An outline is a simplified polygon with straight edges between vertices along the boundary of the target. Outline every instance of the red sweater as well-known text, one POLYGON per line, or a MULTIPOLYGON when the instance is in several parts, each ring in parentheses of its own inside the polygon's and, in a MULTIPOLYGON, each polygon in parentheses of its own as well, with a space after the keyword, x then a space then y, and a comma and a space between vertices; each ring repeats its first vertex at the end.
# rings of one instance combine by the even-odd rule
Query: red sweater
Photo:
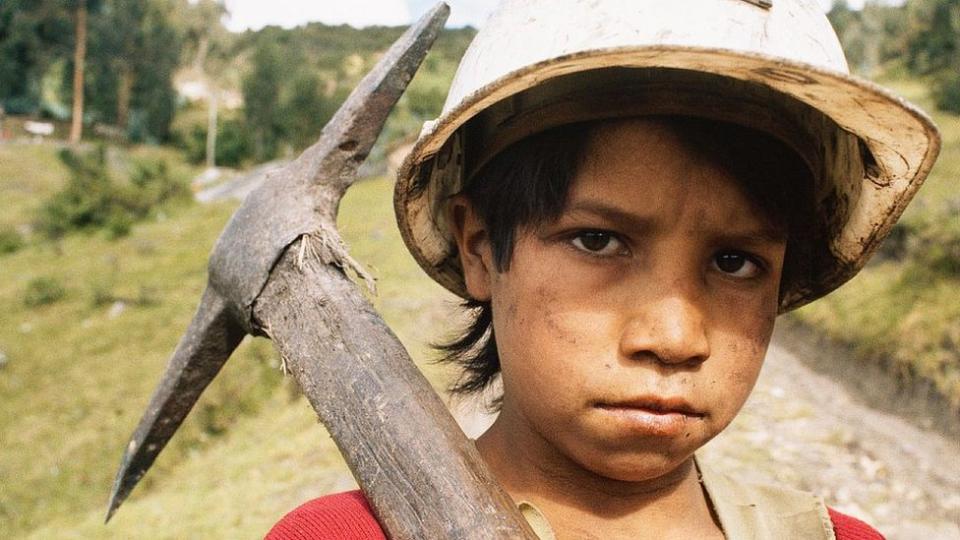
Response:
MULTIPOLYGON (((387 540, 370 507, 360 490, 331 495, 309 501, 287 514, 266 536, 266 540, 387 540)), ((880 533, 862 521, 830 509, 829 513, 832 521, 837 540, 884 540, 880 533)))

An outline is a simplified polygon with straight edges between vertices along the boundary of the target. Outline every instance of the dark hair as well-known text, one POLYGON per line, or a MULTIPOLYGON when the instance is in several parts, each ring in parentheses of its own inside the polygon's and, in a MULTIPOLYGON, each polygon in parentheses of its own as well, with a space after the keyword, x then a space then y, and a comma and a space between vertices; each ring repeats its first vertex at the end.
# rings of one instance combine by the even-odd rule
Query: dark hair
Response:
MULTIPOLYGON (((509 269, 516 232, 521 228, 559 219, 566 206, 569 189, 583 159, 591 134, 602 121, 566 125, 534 135, 510 146, 496 156, 469 179, 461 193, 470 201, 486 228, 496 269, 501 272, 509 269)), ((781 287, 808 274, 809 227, 812 211, 813 177, 805 161, 784 143, 762 132, 737 125, 692 117, 663 116, 658 118, 676 134, 682 143, 725 169, 739 181, 744 194, 752 201, 772 226, 782 230, 788 239, 781 287)), ((470 394, 484 390, 495 380, 500 371, 500 362, 492 324, 491 302, 468 300, 462 305, 471 315, 470 323, 462 333, 448 342, 434 346, 443 354, 439 361, 459 365, 463 373, 450 389, 453 394, 470 394)), ((491 406, 499 408, 497 397, 491 406)))

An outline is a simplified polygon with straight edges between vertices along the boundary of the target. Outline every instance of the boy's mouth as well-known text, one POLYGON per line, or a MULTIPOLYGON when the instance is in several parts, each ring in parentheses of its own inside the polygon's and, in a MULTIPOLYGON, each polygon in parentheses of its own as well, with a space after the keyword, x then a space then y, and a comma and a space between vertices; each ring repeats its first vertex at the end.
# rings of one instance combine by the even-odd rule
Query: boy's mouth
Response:
POLYGON ((679 397, 667 398, 656 396, 642 396, 644 397, 613 401, 598 401, 595 406, 602 409, 634 409, 647 411, 656 414, 679 414, 687 416, 702 417, 704 414, 698 411, 684 399, 679 397))
POLYGON ((644 396, 639 398, 611 401, 599 401, 595 403, 594 407, 631 432, 645 435, 668 436, 678 435, 687 430, 689 421, 703 418, 705 414, 697 410, 682 398, 667 398, 656 396, 644 396))

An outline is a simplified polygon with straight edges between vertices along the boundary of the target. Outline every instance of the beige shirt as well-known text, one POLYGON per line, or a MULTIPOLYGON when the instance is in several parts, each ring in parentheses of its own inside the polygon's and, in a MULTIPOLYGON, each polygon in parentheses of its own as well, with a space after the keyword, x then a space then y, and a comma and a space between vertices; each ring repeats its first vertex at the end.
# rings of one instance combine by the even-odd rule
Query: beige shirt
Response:
MULTIPOLYGON (((827 508, 822 499, 816 495, 778 486, 740 482, 707 466, 697 460, 696 465, 701 476, 701 480, 710 502, 719 519, 725 537, 729 540, 785 540, 789 539, 836 540, 827 508)), ((517 507, 541 540, 555 540, 555 535, 544 515, 532 503, 520 502, 517 507)))

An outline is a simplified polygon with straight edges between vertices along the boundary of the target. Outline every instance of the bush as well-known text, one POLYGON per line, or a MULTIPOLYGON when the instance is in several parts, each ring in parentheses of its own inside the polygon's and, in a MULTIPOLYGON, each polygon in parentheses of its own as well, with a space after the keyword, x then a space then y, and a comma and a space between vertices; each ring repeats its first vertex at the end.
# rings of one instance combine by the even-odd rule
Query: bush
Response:
POLYGON ((167 162, 160 160, 155 161, 142 161, 134 163, 130 179, 133 191, 126 193, 127 199, 124 205, 129 211, 130 217, 144 218, 154 207, 171 200, 177 200, 188 199, 191 194, 188 184, 171 176, 167 162))
POLYGON ((115 240, 126 236, 131 232, 133 224, 133 219, 129 214, 121 212, 116 212, 109 218, 105 224, 105 228, 108 239, 115 240))
MULTIPOLYGON (((238 167, 251 160, 252 154, 250 140, 246 132, 242 121, 235 119, 228 119, 218 123, 218 130, 216 144, 216 166, 238 167)), ((184 152, 187 160, 195 164, 203 163, 206 158, 206 147, 207 127, 206 123, 197 123, 185 128, 186 132, 178 132, 178 145, 184 152)))
POLYGON ((26 306, 33 307, 55 303, 63 298, 66 293, 64 286, 54 278, 44 277, 40 277, 31 280, 27 285, 23 301, 26 306))
MULTIPOLYGON (((229 167, 238 167, 251 159, 252 155, 251 145, 243 124, 240 120, 235 119, 226 121, 220 124, 216 145, 216 164, 229 167)), ((204 141, 207 133, 204 131, 204 141)))
POLYGON ((960 206, 960 200, 946 203, 943 215, 935 213, 917 225, 913 237, 910 241, 910 251, 913 256, 913 264, 916 270, 933 278, 960 278, 960 220, 956 220, 956 213, 960 206))
POLYGON ((107 220, 111 212, 114 196, 113 184, 108 174, 105 146, 99 146, 93 151, 83 154, 78 154, 65 149, 60 152, 59 157, 62 163, 68 168, 70 177, 66 186, 55 194, 42 205, 37 225, 39 230, 49 238, 59 238, 69 231, 102 226, 107 220))
POLYGON ((133 163, 129 182, 117 183, 112 179, 107 161, 105 147, 101 146, 90 152, 81 155, 64 149, 59 158, 67 166, 70 176, 68 183, 62 190, 56 193, 42 205, 37 224, 39 230, 49 238, 58 238, 73 230, 106 229, 109 238, 117 238, 128 234, 134 223, 148 216, 155 207, 169 200, 189 198, 190 190, 186 183, 171 176, 168 166, 164 161, 144 161, 133 163))
POLYGON ((7 254, 15 252, 22 248, 24 244, 22 236, 12 227, 6 226, 8 227, 0 227, 0 254, 7 254))
POLYGON ((935 101, 936 107, 940 110, 960 115, 960 72, 949 72, 935 79, 933 86, 933 96, 935 101))

